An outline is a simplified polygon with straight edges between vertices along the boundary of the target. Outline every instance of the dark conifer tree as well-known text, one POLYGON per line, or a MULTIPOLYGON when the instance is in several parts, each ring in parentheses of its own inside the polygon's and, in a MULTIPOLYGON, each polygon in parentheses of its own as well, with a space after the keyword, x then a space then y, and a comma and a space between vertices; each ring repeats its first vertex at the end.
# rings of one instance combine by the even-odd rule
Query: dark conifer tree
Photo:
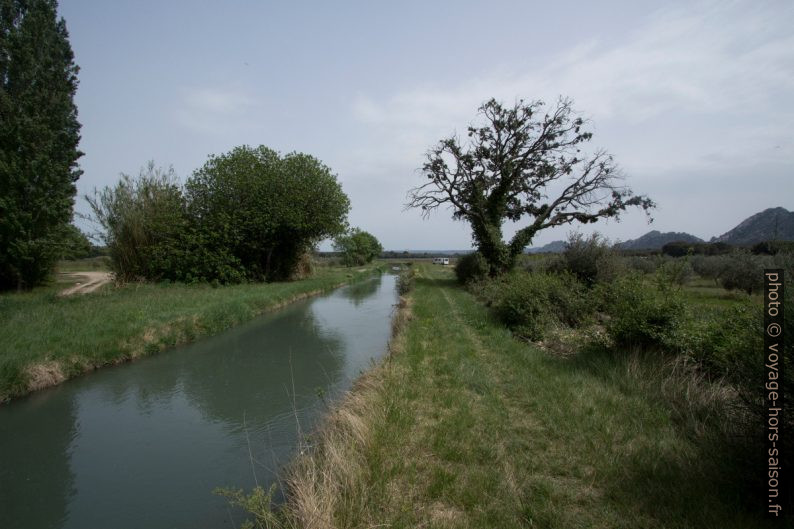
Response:
POLYGON ((61 247, 71 219, 76 190, 75 183, 81 173, 76 162, 82 154, 78 149, 80 125, 77 120, 77 110, 73 100, 77 87, 77 69, 64 20, 57 17, 57 2, 53 0, 0 0, 0 159, 0 288, 29 288, 45 279, 62 251, 61 247))

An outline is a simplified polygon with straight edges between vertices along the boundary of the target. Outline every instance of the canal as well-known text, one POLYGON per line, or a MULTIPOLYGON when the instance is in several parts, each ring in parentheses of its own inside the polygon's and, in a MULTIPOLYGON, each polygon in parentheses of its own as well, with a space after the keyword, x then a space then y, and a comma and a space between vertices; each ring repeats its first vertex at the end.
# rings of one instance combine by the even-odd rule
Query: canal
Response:
POLYGON ((395 276, 383 275, 337 289, 329 295, 300 301, 219 335, 136 362, 104 369, 0 407, 0 529, 205 528, 237 527, 244 518, 242 513, 229 507, 225 499, 212 493, 217 486, 250 489, 257 483, 267 489, 295 453, 300 436, 309 432, 331 403, 350 387, 354 379, 386 353, 391 317, 396 301, 395 276))

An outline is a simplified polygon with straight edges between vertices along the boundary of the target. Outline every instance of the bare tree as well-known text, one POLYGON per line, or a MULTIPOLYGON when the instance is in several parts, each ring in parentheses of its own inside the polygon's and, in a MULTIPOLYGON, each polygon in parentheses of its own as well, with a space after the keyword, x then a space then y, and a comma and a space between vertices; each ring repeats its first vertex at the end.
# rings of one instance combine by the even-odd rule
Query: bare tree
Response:
POLYGON ((633 194, 630 189, 622 184, 623 178, 610 155, 602 149, 589 156, 581 154, 581 144, 591 139, 592 133, 583 129, 589 124, 576 114, 569 99, 560 98, 554 110, 540 117, 544 104, 541 100, 527 103, 520 99, 511 109, 492 99, 478 108, 486 123, 483 127, 468 127, 468 143, 463 146, 456 135, 443 140, 428 152, 422 172, 430 181, 409 191, 407 208, 422 208, 424 217, 443 204, 453 208, 453 218, 467 220, 472 226, 474 242, 490 266, 490 275, 497 275, 511 268, 516 258, 542 229, 575 222, 591 223, 603 218, 616 218, 630 206, 640 207, 647 212, 656 205, 647 197, 633 194), (503 240, 502 227, 505 220, 520 221, 526 218, 529 222, 508 241, 503 240), (547 189, 558 181, 562 184, 555 198, 550 198, 547 189))

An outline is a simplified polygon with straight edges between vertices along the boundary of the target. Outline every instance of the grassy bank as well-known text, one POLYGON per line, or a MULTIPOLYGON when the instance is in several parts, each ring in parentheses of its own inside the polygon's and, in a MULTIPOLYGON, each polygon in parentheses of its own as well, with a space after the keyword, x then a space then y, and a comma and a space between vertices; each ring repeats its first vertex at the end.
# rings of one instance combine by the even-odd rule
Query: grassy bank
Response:
POLYGON ((453 282, 450 272, 423 265, 412 295, 411 316, 386 363, 366 374, 313 440, 314 449, 299 457, 293 470, 285 525, 303 527, 482 527, 605 528, 764 527, 763 521, 749 509, 737 485, 743 478, 732 465, 730 449, 720 441, 730 436, 730 389, 698 378, 697 374, 659 354, 583 352, 565 358, 553 356, 513 337, 475 298, 453 282))
POLYGON ((61 285, 55 284, 26 293, 9 293, 0 295, 0 402, 46 387, 93 369, 161 351, 169 347, 221 331, 290 301, 332 288, 345 282, 371 274, 375 267, 371 266, 355 269, 320 267, 314 277, 299 281, 263 284, 247 284, 214 288, 207 285, 159 284, 130 284, 120 287, 106 286, 96 293, 66 297, 56 295, 61 285))

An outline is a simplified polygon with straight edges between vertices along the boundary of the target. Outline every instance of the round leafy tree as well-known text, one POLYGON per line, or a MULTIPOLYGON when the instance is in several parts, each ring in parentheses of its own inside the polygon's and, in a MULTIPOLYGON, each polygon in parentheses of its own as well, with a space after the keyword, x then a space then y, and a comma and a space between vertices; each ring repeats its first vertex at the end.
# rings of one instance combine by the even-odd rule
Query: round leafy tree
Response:
POLYGON ((336 251, 341 253, 343 262, 347 266, 359 266, 370 262, 384 250, 377 238, 368 232, 356 228, 347 233, 337 237, 334 242, 334 247, 336 251))
POLYGON ((331 170, 314 157, 300 153, 291 153, 284 156, 264 146, 254 148, 243 146, 219 156, 212 156, 202 168, 196 170, 185 186, 188 214, 194 226, 198 245, 210 254, 228 254, 238 262, 249 280, 269 280, 286 279, 292 274, 301 255, 322 239, 336 236, 345 230, 350 206, 349 200, 331 170))

